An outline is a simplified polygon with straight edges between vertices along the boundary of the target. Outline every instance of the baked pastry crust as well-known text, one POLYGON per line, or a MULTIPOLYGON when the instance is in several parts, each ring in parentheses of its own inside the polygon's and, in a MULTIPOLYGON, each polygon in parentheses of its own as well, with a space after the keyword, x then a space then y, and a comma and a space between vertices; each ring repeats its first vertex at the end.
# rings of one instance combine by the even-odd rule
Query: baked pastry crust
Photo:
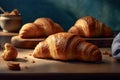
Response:
POLYGON ((9 61, 14 60, 16 60, 18 53, 16 49, 13 44, 9 43, 5 43, 4 47, 5 49, 2 54, 2 58, 5 60, 9 61))
POLYGON ((90 43, 86 42, 81 38, 80 37, 70 33, 62 32, 60 33, 58 33, 51 35, 45 40, 39 43, 35 48, 33 52, 33 56, 36 58, 47 58, 45 59, 49 58, 61 60, 79 60, 83 61, 94 62, 101 61, 102 57, 101 53, 98 47, 97 46, 90 43))
POLYGON ((8 62, 7 65, 9 70, 14 70, 17 71, 15 70, 20 71, 21 70, 20 63, 10 62, 8 62))
POLYGON ((68 32, 78 35, 82 37, 88 37, 86 38, 95 37, 113 37, 113 32, 111 28, 107 26, 103 23, 99 21, 91 16, 87 16, 83 17, 77 20, 73 26, 68 30, 68 32))
POLYGON ((60 32, 64 32, 63 28, 58 24, 54 22, 49 18, 40 18, 36 19, 33 23, 27 23, 23 25, 19 32, 19 36, 22 38, 37 38, 46 37, 52 34, 60 32))

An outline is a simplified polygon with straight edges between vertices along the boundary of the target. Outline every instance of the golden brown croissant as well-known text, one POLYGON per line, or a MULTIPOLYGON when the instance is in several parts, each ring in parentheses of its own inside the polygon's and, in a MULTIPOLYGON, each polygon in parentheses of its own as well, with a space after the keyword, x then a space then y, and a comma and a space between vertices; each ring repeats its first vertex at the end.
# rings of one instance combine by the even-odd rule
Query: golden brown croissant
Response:
POLYGON ((73 33, 77 35, 80 35, 82 37, 112 37, 113 36, 113 32, 112 29, 101 22, 94 18, 90 16, 85 16, 85 17, 78 19, 74 25, 74 26, 71 27, 68 31, 68 32, 73 33))
POLYGON ((84 41, 83 39, 76 35, 70 33, 62 32, 61 33, 57 33, 49 36, 46 40, 43 41, 38 44, 37 45, 34 50, 33 52, 33 56, 36 58, 49 58, 61 60, 79 60, 83 61, 94 62, 101 61, 102 58, 101 53, 98 47, 90 43, 84 41))
POLYGON ((58 24, 52 21, 51 19, 47 18, 39 18, 35 20, 34 23, 28 23, 24 24, 20 31, 19 32, 19 36, 22 38, 33 38, 46 37, 50 35, 55 33, 62 32, 64 31, 62 27, 58 24))

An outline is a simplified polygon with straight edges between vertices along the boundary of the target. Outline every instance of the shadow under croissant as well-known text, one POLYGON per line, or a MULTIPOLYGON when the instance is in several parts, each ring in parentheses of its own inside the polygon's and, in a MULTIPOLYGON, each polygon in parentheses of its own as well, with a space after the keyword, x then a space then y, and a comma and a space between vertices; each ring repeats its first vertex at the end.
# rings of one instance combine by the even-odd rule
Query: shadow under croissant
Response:
POLYGON ((21 58, 17 58, 17 59, 13 61, 18 62, 28 62, 28 60, 26 59, 21 58))
POLYGON ((47 58, 49 59, 43 58, 36 58, 39 59, 43 59, 47 60, 56 61, 68 63, 76 63, 74 64, 78 63, 76 64, 85 63, 92 64, 90 63, 95 64, 101 64, 106 62, 100 61, 94 62, 88 61, 76 60, 63 60, 57 59, 47 58))

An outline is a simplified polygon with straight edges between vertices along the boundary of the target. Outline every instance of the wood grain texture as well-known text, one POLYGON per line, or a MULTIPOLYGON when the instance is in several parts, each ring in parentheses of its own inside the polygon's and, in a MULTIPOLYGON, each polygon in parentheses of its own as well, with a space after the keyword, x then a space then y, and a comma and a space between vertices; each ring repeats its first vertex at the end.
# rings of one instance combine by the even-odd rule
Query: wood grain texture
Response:
POLYGON ((101 48, 111 47, 112 43, 114 38, 84 38, 86 41, 94 44, 101 48))
POLYGON ((37 44, 45 39, 46 38, 33 38, 25 39, 21 38, 18 36, 14 36, 11 38, 11 42, 15 47, 20 48, 30 49, 34 49, 37 44))

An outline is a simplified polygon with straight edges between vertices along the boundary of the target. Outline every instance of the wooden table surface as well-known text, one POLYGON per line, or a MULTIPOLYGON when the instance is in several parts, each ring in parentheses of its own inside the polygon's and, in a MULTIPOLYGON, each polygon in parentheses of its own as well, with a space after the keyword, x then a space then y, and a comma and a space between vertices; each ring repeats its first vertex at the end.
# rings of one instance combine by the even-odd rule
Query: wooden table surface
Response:
MULTIPOLYGON (((37 59, 32 57, 31 55, 33 50, 27 49, 17 49, 18 53, 18 56, 17 61, 13 61, 13 62, 17 62, 20 63, 21 69, 21 71, 12 71, 8 70, 7 65, 6 65, 8 61, 4 61, 1 57, 0 60, 0 64, 3 64, 0 67, 0 73, 119 73, 120 71, 119 66, 120 68, 120 64, 118 62, 108 55, 104 55, 103 57, 103 61, 100 63, 88 63, 77 61, 73 61, 65 62, 53 60, 41 59, 37 59)), ((103 53, 104 50, 105 51, 110 51, 110 48, 105 48, 107 49, 101 49, 103 53)), ((2 51, 4 50, 0 50, 0 53, 4 52, 2 51)))
MULTIPOLYGON (((21 71, 12 71, 8 69, 7 62, 9 61, 5 61, 0 57, 0 76, 15 76, 13 75, 21 76, 18 74, 25 74, 22 76, 26 76, 25 75, 29 76, 32 75, 42 77, 57 75, 58 76, 57 74, 63 75, 64 77, 67 76, 78 76, 82 78, 86 76, 94 76, 95 78, 95 74, 98 77, 105 76, 105 75, 110 77, 111 76, 115 77, 116 76, 120 76, 120 63, 117 61, 111 56, 107 55, 103 55, 102 62, 100 63, 88 63, 77 61, 72 61, 66 62, 54 60, 40 59, 33 58, 30 54, 32 54, 33 50, 34 49, 23 49, 17 48, 18 54, 17 61, 13 61, 19 63, 20 63, 21 71), (28 75, 26 74, 30 74, 28 75)), ((10 42, 11 36, 17 35, 18 34, 6 35, 6 32, 4 36, 0 35, 0 43, 3 48, 4 43, 9 42, 10 42)), ((111 48, 109 47, 107 48, 100 48, 101 52, 103 53, 107 51, 107 52, 111 53, 111 48)), ((3 49, 0 49, 0 56, 2 55, 3 49)))

